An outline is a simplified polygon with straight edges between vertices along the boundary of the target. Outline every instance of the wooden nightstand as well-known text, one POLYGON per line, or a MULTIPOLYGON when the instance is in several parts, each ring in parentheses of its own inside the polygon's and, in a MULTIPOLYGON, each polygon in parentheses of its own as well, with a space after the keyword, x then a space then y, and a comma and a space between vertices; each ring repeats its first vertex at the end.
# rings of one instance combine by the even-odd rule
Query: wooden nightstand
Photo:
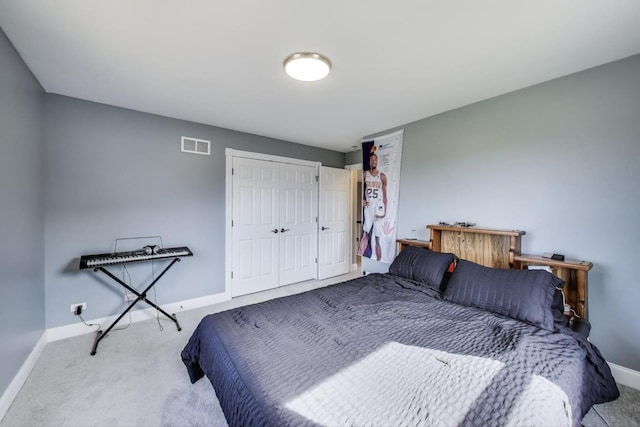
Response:
POLYGON ((398 247, 398 253, 402 251, 404 249, 409 246, 413 246, 422 247, 426 248, 431 249, 431 242, 429 241, 420 240, 416 239, 398 239, 396 240, 398 247))

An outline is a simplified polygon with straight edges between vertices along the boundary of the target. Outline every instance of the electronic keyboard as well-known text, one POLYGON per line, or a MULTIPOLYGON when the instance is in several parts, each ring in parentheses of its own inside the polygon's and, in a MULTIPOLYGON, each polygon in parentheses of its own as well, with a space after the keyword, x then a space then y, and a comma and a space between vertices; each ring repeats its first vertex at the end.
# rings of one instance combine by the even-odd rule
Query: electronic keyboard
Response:
POLYGON ((145 250, 111 253, 105 254, 85 255, 81 256, 79 269, 94 268, 99 268, 104 266, 134 262, 147 261, 192 256, 194 255, 189 248, 185 247, 166 248, 159 248, 151 254, 149 250, 145 250))

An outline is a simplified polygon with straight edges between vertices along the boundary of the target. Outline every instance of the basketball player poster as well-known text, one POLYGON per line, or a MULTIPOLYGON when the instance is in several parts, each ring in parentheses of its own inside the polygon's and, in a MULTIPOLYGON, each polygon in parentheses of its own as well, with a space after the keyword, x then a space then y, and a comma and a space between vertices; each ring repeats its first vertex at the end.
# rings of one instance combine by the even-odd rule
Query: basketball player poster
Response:
POLYGON ((396 231, 397 225, 403 130, 391 134, 362 141, 363 163, 363 223, 358 255, 385 263, 391 263, 395 257, 396 247, 396 231))

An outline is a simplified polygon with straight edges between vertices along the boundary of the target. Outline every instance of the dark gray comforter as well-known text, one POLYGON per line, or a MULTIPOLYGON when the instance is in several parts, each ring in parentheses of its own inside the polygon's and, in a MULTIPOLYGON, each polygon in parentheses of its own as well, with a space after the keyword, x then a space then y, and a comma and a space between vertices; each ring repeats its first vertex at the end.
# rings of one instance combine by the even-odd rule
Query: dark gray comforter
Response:
POLYGON ((592 405, 618 398, 618 391, 607 365, 596 348, 581 336, 566 328, 554 333, 508 318, 442 301, 434 291, 397 276, 375 274, 325 288, 207 316, 200 323, 181 355, 193 383, 205 374, 213 384, 229 425, 528 425, 577 425, 592 405))

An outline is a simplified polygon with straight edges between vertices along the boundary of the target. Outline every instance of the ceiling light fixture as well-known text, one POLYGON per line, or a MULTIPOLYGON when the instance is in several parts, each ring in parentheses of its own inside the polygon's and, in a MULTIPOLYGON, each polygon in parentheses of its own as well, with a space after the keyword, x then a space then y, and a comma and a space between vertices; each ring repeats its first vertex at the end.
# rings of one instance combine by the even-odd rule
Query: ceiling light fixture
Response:
POLYGON ((324 78, 329 74, 331 67, 331 63, 328 58, 318 53, 305 52, 301 53, 295 53, 286 58, 283 65, 287 74, 294 79, 307 82, 320 80, 324 78))

